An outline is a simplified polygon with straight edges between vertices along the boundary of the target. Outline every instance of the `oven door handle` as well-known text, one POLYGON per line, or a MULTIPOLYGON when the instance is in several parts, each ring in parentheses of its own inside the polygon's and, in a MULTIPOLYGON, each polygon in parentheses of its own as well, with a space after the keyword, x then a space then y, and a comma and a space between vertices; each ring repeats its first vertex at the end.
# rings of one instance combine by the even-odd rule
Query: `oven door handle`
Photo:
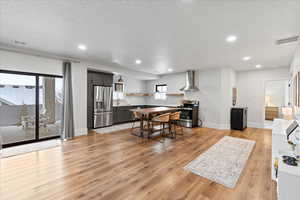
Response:
POLYGON ((192 122, 192 119, 180 119, 180 121, 192 122))

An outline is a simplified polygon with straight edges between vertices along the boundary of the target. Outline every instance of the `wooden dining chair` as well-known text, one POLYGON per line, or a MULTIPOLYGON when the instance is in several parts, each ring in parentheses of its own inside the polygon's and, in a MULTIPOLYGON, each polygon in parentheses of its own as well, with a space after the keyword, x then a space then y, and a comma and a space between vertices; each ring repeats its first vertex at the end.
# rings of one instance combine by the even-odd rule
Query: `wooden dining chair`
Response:
POLYGON ((180 123, 180 112, 173 112, 175 113, 171 113, 170 116, 170 122, 171 128, 170 126, 171 133, 172 133, 174 138, 176 138, 177 133, 176 129, 178 128, 176 127, 179 127, 181 131, 181 134, 179 135, 183 135, 183 128, 181 124, 180 123), (172 127, 173 127, 173 131, 172 132, 172 127))
MULTIPOLYGON (((165 113, 167 114, 163 114, 153 117, 151 120, 152 126, 152 130, 155 124, 158 124, 160 127, 160 134, 163 139, 165 131, 165 125, 168 124, 169 124, 170 120, 170 113, 165 113)), ((162 142, 161 139, 160 142, 162 142)))
POLYGON ((142 131, 140 125, 142 119, 143 121, 143 117, 142 114, 141 114, 137 112, 133 112, 134 119, 132 123, 131 134, 137 136, 141 136, 137 134, 136 135, 135 130, 139 130, 140 132, 142 131), (138 122, 139 126, 136 126, 136 122, 138 122))

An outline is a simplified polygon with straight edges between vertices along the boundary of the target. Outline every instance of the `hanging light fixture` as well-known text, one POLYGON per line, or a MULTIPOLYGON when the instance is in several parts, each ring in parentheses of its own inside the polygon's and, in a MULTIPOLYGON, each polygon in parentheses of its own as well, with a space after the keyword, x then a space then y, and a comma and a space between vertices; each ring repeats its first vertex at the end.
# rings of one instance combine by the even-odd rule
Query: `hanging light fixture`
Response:
POLYGON ((121 75, 118 80, 119 83, 123 83, 125 81, 121 78, 123 77, 121 75))

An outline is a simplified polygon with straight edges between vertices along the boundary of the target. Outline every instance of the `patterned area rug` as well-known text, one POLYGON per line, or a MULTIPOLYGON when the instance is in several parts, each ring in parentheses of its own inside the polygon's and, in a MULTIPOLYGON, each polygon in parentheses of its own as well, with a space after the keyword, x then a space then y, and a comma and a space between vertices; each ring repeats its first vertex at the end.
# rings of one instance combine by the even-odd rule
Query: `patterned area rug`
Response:
POLYGON ((219 141, 202 154, 185 166, 184 169, 192 172, 198 175, 225 186, 230 188, 234 188, 242 171, 243 170, 248 159, 255 144, 255 141, 254 141, 226 136, 219 141))

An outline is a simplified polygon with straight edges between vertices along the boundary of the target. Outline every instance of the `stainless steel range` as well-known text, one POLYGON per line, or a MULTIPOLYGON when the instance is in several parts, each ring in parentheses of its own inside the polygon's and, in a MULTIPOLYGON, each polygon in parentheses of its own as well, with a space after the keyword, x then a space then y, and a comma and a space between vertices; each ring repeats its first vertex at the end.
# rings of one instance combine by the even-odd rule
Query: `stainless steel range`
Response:
POLYGON ((181 112, 180 117, 181 124, 186 127, 192 128, 193 127, 197 127, 199 126, 198 121, 199 105, 199 101, 196 101, 184 100, 182 105, 180 106, 179 107, 181 112))

